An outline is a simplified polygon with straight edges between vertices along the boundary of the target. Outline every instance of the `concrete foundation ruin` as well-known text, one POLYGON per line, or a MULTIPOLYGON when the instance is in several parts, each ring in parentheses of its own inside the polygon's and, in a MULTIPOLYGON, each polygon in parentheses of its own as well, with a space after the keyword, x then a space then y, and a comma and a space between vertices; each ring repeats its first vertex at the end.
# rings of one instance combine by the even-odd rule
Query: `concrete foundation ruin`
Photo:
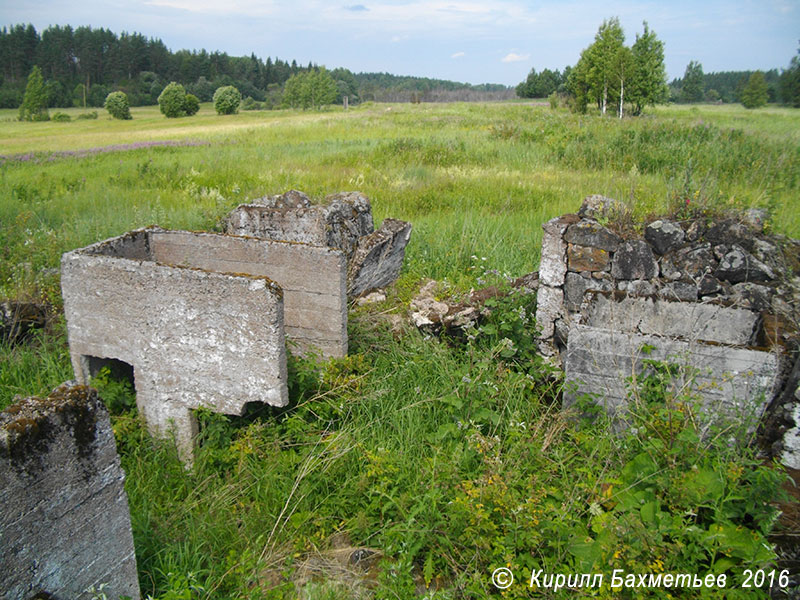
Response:
POLYGON ((109 598, 128 596, 135 600, 140 597, 128 502, 124 487, 124 479, 108 414, 96 391, 90 388, 63 385, 46 398, 27 398, 0 413, 0 542, 0 600, 43 598, 88 600, 93 596, 85 591, 92 586, 96 589, 105 584, 103 590, 109 598))
POLYGON ((192 410, 203 406, 215 412, 240 415, 252 401, 281 407, 287 403, 286 340, 287 335, 304 351, 318 351, 324 356, 344 356, 347 351, 346 263, 341 251, 298 243, 276 242, 236 236, 164 230, 156 227, 139 230, 64 254, 62 258, 62 289, 72 363, 78 383, 85 384, 104 366, 127 370, 133 375, 139 409, 153 434, 164 437, 173 432, 183 459, 191 460, 196 423, 192 410))
POLYGON ((339 249, 344 253, 348 263, 347 296, 354 298, 373 290, 387 286, 397 279, 403 262, 412 227, 410 223, 394 219, 385 219, 377 232, 374 228, 370 200, 360 192, 346 192, 330 195, 320 204, 314 205, 304 193, 293 190, 281 195, 264 197, 237 207, 226 217, 226 233, 266 239, 298 242, 339 249))
POLYGON ((706 415, 734 420, 745 425, 742 431, 752 432, 760 418, 767 415, 778 428, 771 434, 778 437, 772 450, 789 466, 800 468, 798 421, 790 416, 799 413, 795 392, 798 377, 789 376, 800 346, 797 332, 800 280, 794 273, 800 272, 800 242, 766 236, 757 223, 751 225, 732 219, 675 221, 661 218, 646 225, 643 237, 629 232, 617 233, 604 225, 609 215, 603 211, 621 209, 615 201, 597 196, 587 198, 578 214, 551 219, 544 226, 536 311, 540 349, 555 365, 563 365, 565 376, 564 406, 573 406, 578 399, 592 399, 622 424, 631 398, 630 384, 645 372, 647 360, 665 361, 680 366, 688 389, 699 396, 706 415))

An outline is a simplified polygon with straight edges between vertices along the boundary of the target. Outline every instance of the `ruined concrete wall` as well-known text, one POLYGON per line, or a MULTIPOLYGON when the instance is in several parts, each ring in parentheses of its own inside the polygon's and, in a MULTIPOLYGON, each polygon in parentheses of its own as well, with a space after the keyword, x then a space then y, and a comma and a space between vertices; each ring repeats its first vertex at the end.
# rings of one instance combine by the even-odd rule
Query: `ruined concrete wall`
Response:
MULTIPOLYGON (((152 234, 169 232, 144 230, 68 253, 62 257, 62 291, 72 362, 78 382, 86 384, 92 375, 90 357, 117 359, 133 366, 138 407, 153 434, 164 436, 173 427, 183 459, 190 460, 196 424, 190 410, 202 406, 227 414, 241 414, 248 402, 264 402, 278 407, 287 404, 287 384, 282 290, 265 276, 224 273, 156 262, 152 234), (149 260, 124 258, 126 248, 149 248, 149 260)), ((204 235, 193 251, 210 258, 216 251, 212 243, 225 236, 204 235)))
POLYGON ((252 276, 268 277, 279 285, 283 292, 285 334, 300 347, 301 351, 319 351, 323 357, 341 357, 347 354, 347 321, 346 262, 341 252, 330 248, 297 243, 278 242, 235 236, 223 236, 211 234, 152 230, 150 234, 150 243, 153 259, 161 263, 185 266, 218 272, 243 273, 252 276))
POLYGON ((405 248, 410 238, 412 227, 410 223, 393 219, 385 219, 379 230, 374 231, 370 200, 358 192, 344 192, 327 196, 321 204, 313 205, 304 193, 293 190, 282 195, 263 198, 246 205, 240 205, 226 217, 226 231, 230 234, 248 236, 277 241, 291 241, 338 249, 343 252, 347 262, 347 294, 352 299, 375 289, 387 286, 397 279, 404 260, 405 248))
POLYGON ((127 497, 123 485, 124 480, 107 411, 92 388, 61 386, 46 399, 28 398, 0 413, 0 580, 0 600, 21 600, 45 592, 58 599, 86 600, 92 597, 84 591, 91 586, 107 585, 104 590, 110 599, 126 595, 138 600, 140 596, 127 497))
POLYGON ((264 197, 246 205, 241 205, 229 213, 226 219, 226 232, 235 235, 243 235, 278 241, 290 241, 341 249, 348 260, 353 254, 361 237, 374 231, 370 200, 359 192, 346 192, 330 195, 320 205, 313 205, 304 193, 294 190, 281 195, 264 197))

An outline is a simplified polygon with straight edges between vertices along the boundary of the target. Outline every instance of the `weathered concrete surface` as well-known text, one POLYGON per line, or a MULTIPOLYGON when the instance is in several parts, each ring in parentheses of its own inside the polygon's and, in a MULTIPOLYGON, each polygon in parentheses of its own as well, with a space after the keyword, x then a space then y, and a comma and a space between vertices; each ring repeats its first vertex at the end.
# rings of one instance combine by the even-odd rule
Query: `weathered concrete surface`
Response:
POLYGON ((127 497, 123 486, 124 480, 107 411, 92 388, 61 386, 45 399, 28 398, 0 413, 0 580, 0 600, 28 599, 43 591, 57 598, 87 600, 92 596, 83 592, 90 586, 106 583, 105 591, 110 599, 126 595, 138 600, 140 596, 127 497))
POLYGON ((374 229, 369 198, 358 192, 345 192, 328 196, 322 204, 313 205, 304 193, 294 190, 284 194, 260 199, 248 205, 240 205, 229 214, 226 220, 226 233, 249 236, 278 241, 290 241, 341 249, 348 259, 353 255, 361 237, 372 233, 374 229))
POLYGON ((539 270, 540 283, 546 286, 556 287, 563 285, 567 269, 566 256, 567 246, 563 239, 564 234, 568 226, 576 222, 578 218, 558 217, 550 220, 542 226, 543 230, 541 256, 539 270))
POLYGON ((783 452, 781 458, 781 462, 786 466, 795 469, 800 469, 800 387, 798 387, 794 393, 795 402, 789 410, 789 415, 795 426, 788 430, 783 437, 783 452))
MULTIPOLYGON (((272 245, 265 241, 227 236, 172 232, 152 228, 135 232, 62 255, 61 283, 72 363, 78 382, 86 385, 100 365, 98 359, 114 359, 132 365, 139 409, 153 434, 165 437, 172 428, 183 460, 191 460, 196 425, 191 410, 202 406, 225 414, 241 414, 248 402, 263 402, 280 407, 287 403, 287 385, 283 293, 279 285, 257 272, 270 264, 253 263, 254 258, 271 256, 272 245)), ((284 247, 285 271, 291 271, 290 253, 284 247)), ((304 269, 294 269, 299 277, 304 269)))
POLYGON ((744 309, 692 302, 672 302, 649 297, 632 297, 598 293, 587 295, 582 308, 583 324, 590 326, 618 331, 674 337, 689 341, 702 341, 730 345, 747 346, 754 342, 760 315, 744 309))
POLYGON ((318 351, 323 357, 341 357, 347 353, 347 328, 346 261, 341 251, 326 247, 203 233, 152 230, 150 236, 153 259, 159 262, 223 273, 243 273, 249 276, 266 277, 278 284, 283 291, 283 318, 286 335, 297 344, 301 352, 318 351))
POLYGON ((579 325, 575 325, 570 329, 565 362, 564 406, 570 407, 582 396, 588 394, 614 418, 624 422, 629 403, 627 379, 642 373, 645 359, 665 361, 685 367, 683 381, 677 381, 678 386, 685 385, 700 396, 705 414, 710 422, 719 417, 734 420, 752 430, 767 405, 772 399, 779 385, 780 363, 778 354, 755 350, 684 341, 657 336, 626 333, 579 325))
POLYGON ((387 286, 397 279, 403 264, 406 246, 410 238, 412 227, 410 223, 394 219, 385 219, 379 230, 360 238, 357 248, 352 257, 348 269, 348 296, 357 297, 369 291, 387 286))

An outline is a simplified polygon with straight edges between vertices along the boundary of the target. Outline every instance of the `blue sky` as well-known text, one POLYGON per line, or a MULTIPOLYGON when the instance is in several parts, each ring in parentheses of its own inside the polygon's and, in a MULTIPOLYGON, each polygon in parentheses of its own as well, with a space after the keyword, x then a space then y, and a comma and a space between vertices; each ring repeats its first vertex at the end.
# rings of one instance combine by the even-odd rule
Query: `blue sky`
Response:
POLYGON ((505 0, 486 2, 471 0, 348 0, 328 2, 313 0, 99 0, 47 0, 15 2, 3 0, 0 5, 0 25, 32 22, 39 31, 52 24, 109 28, 117 33, 137 31, 149 37, 161 38, 169 48, 220 50, 232 55, 276 56, 304 64, 310 62, 359 71, 382 71, 479 83, 488 82, 515 85, 525 78, 530 69, 557 68, 575 64, 582 49, 589 45, 604 18, 619 16, 628 44, 632 44, 645 19, 664 43, 668 78, 681 77, 689 60, 700 60, 705 71, 783 68, 797 51, 800 38, 800 0, 670 0, 654 1, 612 0, 532 1, 505 0))

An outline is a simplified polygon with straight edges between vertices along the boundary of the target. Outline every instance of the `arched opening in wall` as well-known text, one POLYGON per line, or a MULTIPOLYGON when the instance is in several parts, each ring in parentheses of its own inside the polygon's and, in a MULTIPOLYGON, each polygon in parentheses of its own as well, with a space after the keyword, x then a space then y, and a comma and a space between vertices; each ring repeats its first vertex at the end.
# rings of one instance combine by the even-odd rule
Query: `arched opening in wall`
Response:
POLYGON ((98 376, 104 368, 108 368, 110 378, 117 381, 128 381, 133 388, 135 380, 133 366, 125 362, 111 358, 105 358, 89 356, 82 356, 81 359, 85 377, 90 380, 98 376))

